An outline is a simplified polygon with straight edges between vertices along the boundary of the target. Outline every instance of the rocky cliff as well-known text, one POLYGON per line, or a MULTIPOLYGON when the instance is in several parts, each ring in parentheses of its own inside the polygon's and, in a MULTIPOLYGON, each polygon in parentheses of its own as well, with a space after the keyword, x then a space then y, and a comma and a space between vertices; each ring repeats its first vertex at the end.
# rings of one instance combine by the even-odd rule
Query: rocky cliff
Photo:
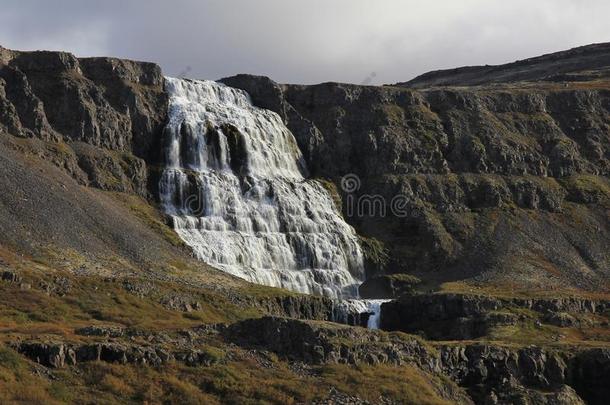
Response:
MULTIPOLYGON (((466 388, 469 395, 478 403, 499 403, 576 404, 583 403, 581 397, 589 403, 602 403, 608 392, 604 382, 610 370, 610 352, 606 349, 597 349, 577 351, 547 350, 535 347, 515 348, 492 345, 467 343, 428 345, 417 339, 405 335, 368 331, 319 323, 295 321, 275 318, 264 318, 236 323, 223 332, 228 339, 244 347, 269 350, 283 357, 315 364, 335 363, 360 364, 413 364, 431 374, 448 375, 461 386, 466 388)), ((457 403, 467 403, 468 399, 460 396, 458 391, 454 391, 449 397, 457 403)))
POLYGON ((58 52, 19 52, 0 48, 0 102, 2 106, 1 126, 7 133, 24 138, 33 138, 65 144, 68 148, 60 154, 52 151, 38 151, 65 168, 82 183, 106 190, 133 192, 147 196, 147 172, 145 161, 154 162, 157 158, 160 135, 167 111, 167 98, 164 92, 162 70, 155 64, 107 58, 87 58, 79 59, 68 53, 58 52))
POLYGON ((608 328, 609 299, 597 299, 572 297, 566 298, 514 297, 506 296, 502 297, 471 294, 440 293, 438 294, 406 294, 396 300, 382 304, 381 328, 387 330, 398 330, 410 333, 416 333, 433 340, 469 340, 493 335, 500 331, 522 331, 530 328, 533 339, 560 341, 566 339, 566 333, 571 330, 592 330, 608 328))
POLYGON ((280 113, 305 152, 313 176, 331 179, 342 193, 344 214, 363 236, 377 238, 389 251, 389 262, 382 271, 374 265, 368 273, 407 273, 422 278, 424 287, 449 281, 464 280, 475 283, 511 285, 516 288, 535 288, 607 290, 610 273, 608 213, 610 186, 608 179, 610 168, 610 81, 602 80, 561 84, 542 82, 504 84, 474 87, 449 87, 417 90, 392 86, 378 87, 328 83, 313 86, 281 85, 263 77, 240 75, 222 80, 227 84, 248 90, 256 104, 280 113), (341 178, 354 173, 358 178, 357 188, 341 190, 341 178))

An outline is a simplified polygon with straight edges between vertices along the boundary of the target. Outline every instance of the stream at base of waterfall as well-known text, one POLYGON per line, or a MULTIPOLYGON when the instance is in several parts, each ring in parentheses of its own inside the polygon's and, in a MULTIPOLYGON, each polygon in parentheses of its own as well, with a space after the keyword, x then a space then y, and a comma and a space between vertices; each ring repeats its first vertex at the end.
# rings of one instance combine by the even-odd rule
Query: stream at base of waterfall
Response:
POLYGON ((335 206, 329 192, 318 182, 307 178, 307 169, 295 138, 276 113, 253 106, 247 93, 216 82, 166 78, 165 83, 169 98, 168 122, 163 133, 164 166, 159 185, 160 200, 164 211, 171 216, 175 231, 192 250, 197 258, 221 270, 252 282, 340 300, 346 314, 356 312, 369 314, 368 327, 378 327, 381 300, 358 300, 358 287, 364 277, 363 256, 355 230, 346 223, 335 206))

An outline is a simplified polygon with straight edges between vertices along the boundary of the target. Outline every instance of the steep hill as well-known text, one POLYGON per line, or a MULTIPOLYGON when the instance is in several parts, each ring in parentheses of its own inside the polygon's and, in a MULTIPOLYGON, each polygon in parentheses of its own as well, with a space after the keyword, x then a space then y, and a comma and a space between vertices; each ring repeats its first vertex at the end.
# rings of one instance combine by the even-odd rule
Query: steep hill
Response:
POLYGON ((443 86, 470 86, 487 85, 497 83, 510 83, 522 81, 547 81, 551 82, 588 81, 610 78, 610 43, 601 43, 584 46, 500 65, 470 66, 444 70, 432 71, 421 75, 407 82, 398 83, 395 85, 412 88, 423 88, 443 86))

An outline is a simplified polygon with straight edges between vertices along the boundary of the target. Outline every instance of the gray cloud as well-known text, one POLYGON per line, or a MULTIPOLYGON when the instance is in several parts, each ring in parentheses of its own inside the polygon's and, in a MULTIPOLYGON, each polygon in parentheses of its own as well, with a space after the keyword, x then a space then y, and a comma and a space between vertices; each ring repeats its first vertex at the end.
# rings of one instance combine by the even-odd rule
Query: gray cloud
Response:
POLYGON ((280 82, 311 83, 326 81, 389 83, 406 80, 429 70, 476 64, 496 64, 594 42, 610 41, 610 26, 607 22, 610 6, 608 0, 449 0, 443 1, 381 0, 214 0, 138 1, 132 0, 93 2, 78 0, 38 1, 21 0, 4 2, 0 19, 0 44, 13 49, 49 49, 70 51, 80 56, 106 55, 159 62, 167 75, 177 75, 190 67, 189 77, 214 79, 241 72, 267 75, 280 82))

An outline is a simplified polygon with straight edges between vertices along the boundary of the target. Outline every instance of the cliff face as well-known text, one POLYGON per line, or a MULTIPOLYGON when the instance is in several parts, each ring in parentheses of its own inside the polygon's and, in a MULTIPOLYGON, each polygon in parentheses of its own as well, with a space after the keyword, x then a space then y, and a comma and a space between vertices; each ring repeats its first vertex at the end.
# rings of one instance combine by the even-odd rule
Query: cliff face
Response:
POLYGON ((159 149, 158 144, 167 109, 167 98, 163 89, 163 78, 160 68, 155 64, 107 58, 89 58, 79 59, 68 53, 58 52, 20 52, 0 48, 0 128, 14 136, 25 138, 34 138, 63 144, 67 146, 62 156, 43 147, 36 152, 44 155, 70 171, 81 183, 88 184, 107 190, 133 192, 143 195, 147 194, 147 175, 145 161, 155 161, 159 149))
POLYGON ((374 87, 329 83, 312 86, 279 85, 266 78, 241 75, 222 80, 227 84, 248 90, 256 104, 279 112, 294 133, 306 155, 313 176, 328 178, 340 186, 342 176, 352 173, 359 177, 359 188, 351 193, 342 192, 344 213, 361 234, 379 239, 390 251, 390 261, 383 271, 415 274, 430 284, 446 281, 465 280, 505 284, 526 288, 563 288, 608 289, 610 232, 608 219, 610 156, 610 81, 574 82, 567 86, 547 83, 498 85, 488 87, 417 90, 394 87, 374 87), (401 200, 400 215, 392 215, 391 205, 397 195, 401 200), (372 210, 371 196, 377 196, 379 204, 372 210))

